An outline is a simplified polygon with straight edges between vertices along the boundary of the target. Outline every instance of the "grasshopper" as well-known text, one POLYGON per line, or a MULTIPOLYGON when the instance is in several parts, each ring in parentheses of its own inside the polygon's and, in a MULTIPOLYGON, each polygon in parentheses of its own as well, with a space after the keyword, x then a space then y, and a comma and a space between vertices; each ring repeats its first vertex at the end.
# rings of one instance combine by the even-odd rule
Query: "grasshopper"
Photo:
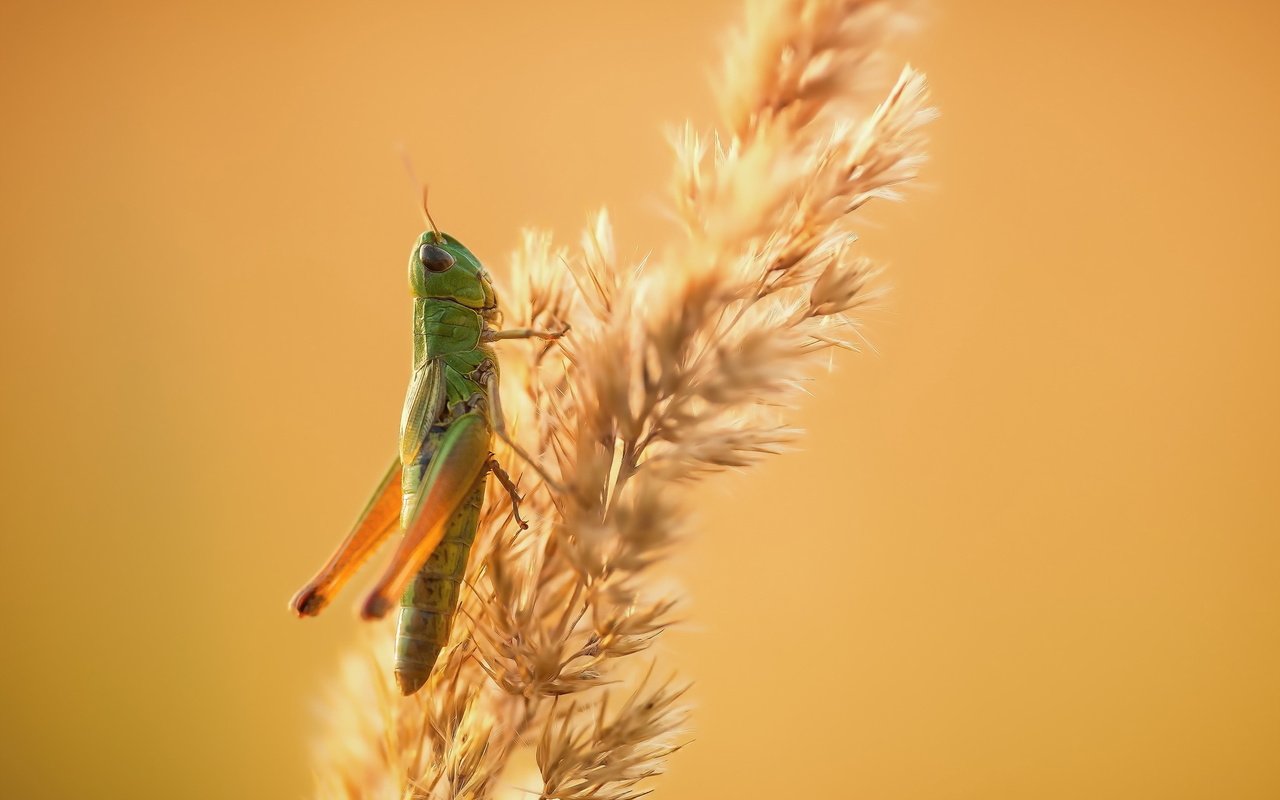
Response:
POLYGON ((399 603, 394 670, 401 693, 411 696, 425 684, 447 639, 461 593, 463 575, 477 530, 489 472, 493 474, 510 495, 515 521, 523 528, 516 485, 491 452, 495 433, 552 485, 556 485, 507 433, 498 392, 498 370, 493 341, 534 337, 553 340, 568 332, 527 329, 499 330, 499 306, 490 276, 475 255, 455 238, 438 230, 428 211, 424 191, 422 211, 428 228, 419 236, 408 261, 409 281, 413 296, 413 369, 400 424, 399 451, 350 533, 315 577, 294 596, 289 606, 300 617, 317 615, 382 541, 400 527, 405 534, 387 570, 369 594, 360 611, 364 620, 383 618, 397 596, 399 603))

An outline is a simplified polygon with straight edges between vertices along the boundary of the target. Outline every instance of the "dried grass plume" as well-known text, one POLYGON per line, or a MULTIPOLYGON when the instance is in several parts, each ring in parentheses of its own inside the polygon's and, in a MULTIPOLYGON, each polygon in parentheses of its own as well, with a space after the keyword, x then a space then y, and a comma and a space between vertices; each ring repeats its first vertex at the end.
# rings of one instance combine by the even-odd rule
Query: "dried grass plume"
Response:
POLYGON ((522 787, 556 800, 626 800, 647 793, 643 785, 680 745, 689 713, 680 700, 685 687, 644 654, 652 640, 670 623, 676 598, 655 592, 651 571, 684 534, 684 496, 692 484, 717 471, 746 466, 783 448, 797 435, 782 416, 822 354, 858 341, 856 315, 876 299, 876 264, 859 251, 853 214, 871 199, 894 199, 925 158, 922 127, 930 118, 924 76, 907 67, 883 94, 883 46, 906 21, 899 3, 886 0, 781 0, 749 4, 744 24, 728 38, 716 90, 722 124, 712 133, 686 127, 672 137, 676 156, 670 200, 680 230, 664 248, 643 265, 618 259, 608 215, 601 211, 575 248, 558 246, 547 233, 527 232, 512 259, 503 308, 519 325, 547 329, 571 324, 572 335, 554 344, 530 344, 503 352, 503 396, 524 448, 540 457, 564 491, 554 491, 527 469, 522 478, 531 530, 514 527, 502 492, 493 492, 485 510, 453 639, 426 688, 404 699, 390 682, 386 640, 351 658, 328 704, 327 730, 317 749, 318 797, 360 799, 492 797, 516 748, 533 747, 542 785, 522 787))

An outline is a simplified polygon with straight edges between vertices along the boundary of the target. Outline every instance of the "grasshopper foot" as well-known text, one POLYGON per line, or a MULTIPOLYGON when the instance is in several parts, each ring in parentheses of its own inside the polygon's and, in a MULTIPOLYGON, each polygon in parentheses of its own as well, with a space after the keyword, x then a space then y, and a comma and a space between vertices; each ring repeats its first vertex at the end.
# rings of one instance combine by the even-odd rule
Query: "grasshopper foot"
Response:
POLYGON ((328 598, 317 586, 308 585, 297 593, 290 602, 290 607, 298 617, 316 616, 328 605, 328 598))
POLYGON ((375 592, 368 597, 361 610, 360 615, 362 619, 371 621, 383 618, 389 609, 391 604, 389 599, 381 594, 375 592))

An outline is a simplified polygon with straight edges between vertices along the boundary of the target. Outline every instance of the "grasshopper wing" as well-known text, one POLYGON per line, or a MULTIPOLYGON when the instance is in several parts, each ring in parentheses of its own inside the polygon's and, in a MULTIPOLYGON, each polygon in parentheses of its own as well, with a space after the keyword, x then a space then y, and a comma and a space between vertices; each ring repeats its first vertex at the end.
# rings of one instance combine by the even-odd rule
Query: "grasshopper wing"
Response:
POLYGON ((406 398, 400 429, 400 440, 401 462, 408 465, 415 460, 424 443, 428 430, 444 409, 446 398, 446 383, 443 364, 439 358, 425 360, 414 372, 406 398))

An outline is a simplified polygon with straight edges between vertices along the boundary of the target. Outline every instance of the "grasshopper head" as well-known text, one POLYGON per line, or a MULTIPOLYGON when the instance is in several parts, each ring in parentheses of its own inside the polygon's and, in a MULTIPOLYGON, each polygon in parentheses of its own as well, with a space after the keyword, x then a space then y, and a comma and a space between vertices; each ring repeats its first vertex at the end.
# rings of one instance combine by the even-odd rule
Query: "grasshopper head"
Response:
POLYGON ((409 281, 415 297, 450 300, 477 310, 493 309, 496 304, 494 289, 486 271, 477 258, 463 245, 450 235, 428 230, 419 236, 409 259, 409 281))

